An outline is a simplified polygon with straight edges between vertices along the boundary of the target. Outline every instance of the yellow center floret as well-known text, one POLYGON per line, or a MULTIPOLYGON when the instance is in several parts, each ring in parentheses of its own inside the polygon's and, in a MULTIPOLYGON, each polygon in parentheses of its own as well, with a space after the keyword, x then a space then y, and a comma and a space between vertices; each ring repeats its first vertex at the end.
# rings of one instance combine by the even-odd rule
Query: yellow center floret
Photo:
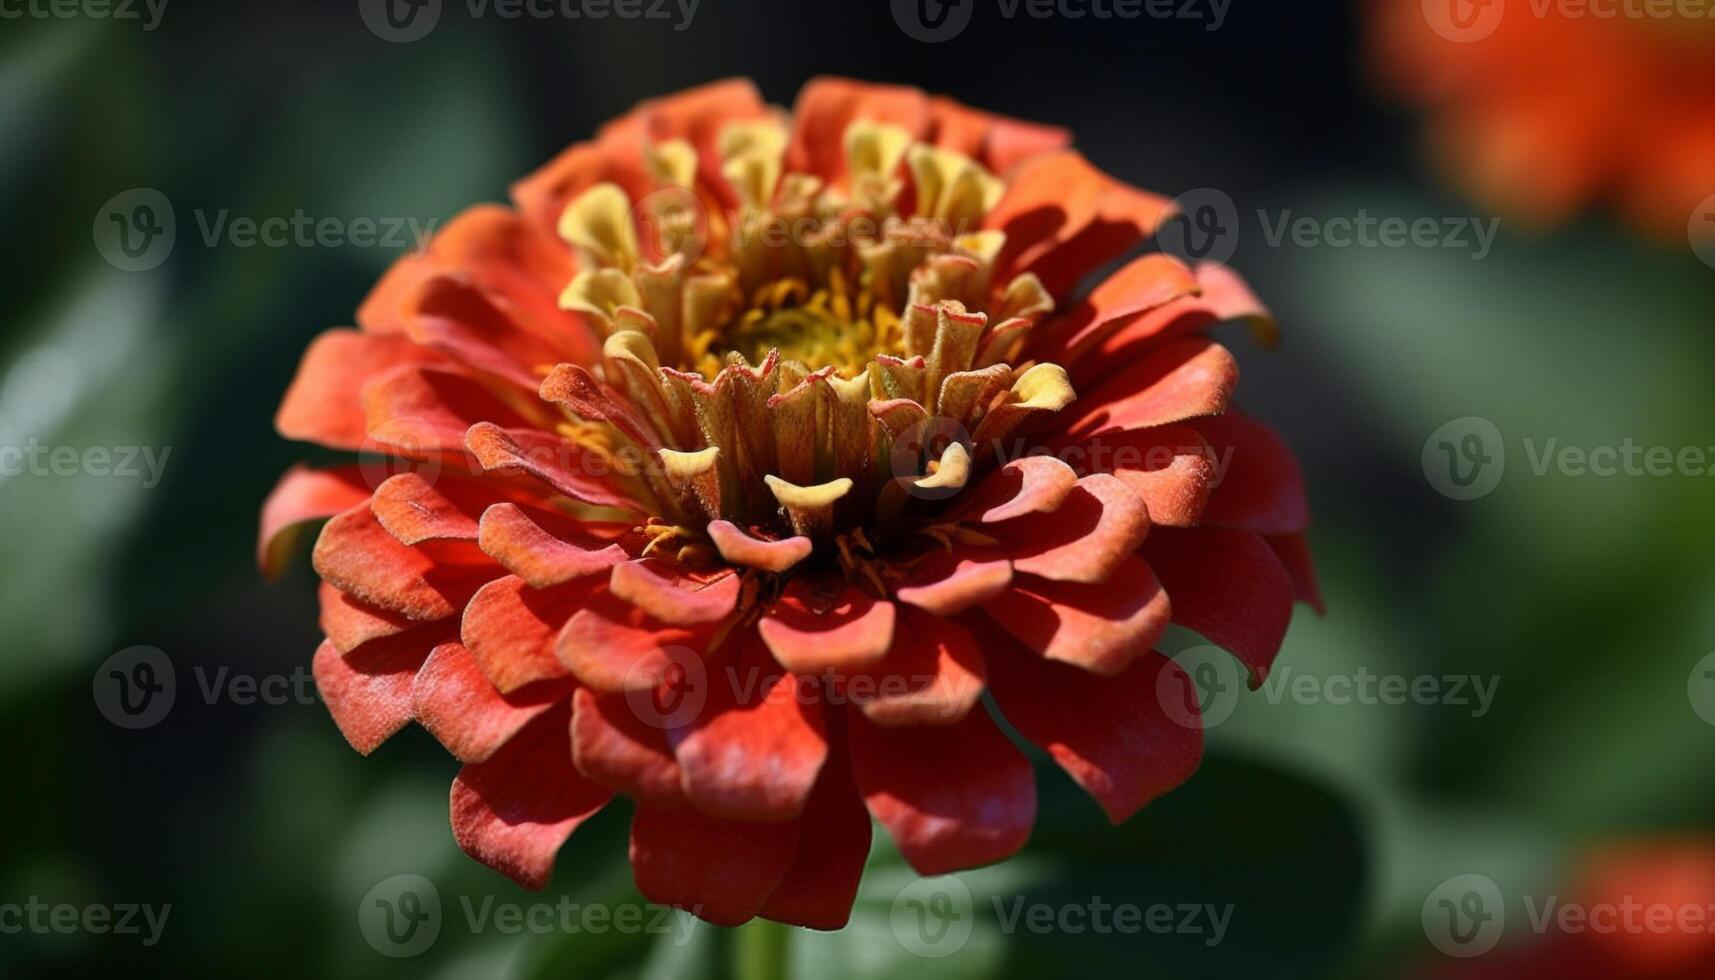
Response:
POLYGON ((697 184, 696 153, 682 141, 654 145, 647 156, 658 189, 636 202, 616 184, 597 184, 568 205, 558 229, 577 254, 580 271, 563 292, 561 307, 584 314, 608 336, 599 369, 568 368, 579 397, 563 402, 581 441, 634 446, 651 464, 635 477, 657 505, 651 545, 695 552, 707 522, 724 519, 763 537, 801 536, 837 543, 843 563, 869 577, 874 544, 896 524, 912 498, 956 494, 990 455, 976 451, 1007 436, 1034 413, 1058 411, 1074 397, 1063 369, 1024 360, 1030 330, 1054 305, 1040 282, 1029 272, 999 284, 993 274, 1004 236, 980 226, 1003 192, 1002 182, 962 154, 913 142, 903 129, 867 122, 852 123, 845 136, 846 174, 835 184, 785 170, 785 125, 773 119, 730 126, 718 140, 728 192, 740 205, 729 212, 709 206, 717 195, 697 184), (614 391, 625 410, 593 410, 585 391, 614 391))

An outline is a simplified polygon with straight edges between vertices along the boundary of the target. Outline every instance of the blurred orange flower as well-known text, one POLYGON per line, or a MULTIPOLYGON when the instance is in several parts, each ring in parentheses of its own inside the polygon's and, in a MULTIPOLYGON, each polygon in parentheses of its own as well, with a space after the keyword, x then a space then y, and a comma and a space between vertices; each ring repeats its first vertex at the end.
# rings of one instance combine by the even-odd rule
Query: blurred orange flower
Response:
POLYGON ((474 208, 386 275, 358 313, 359 330, 331 330, 313 343, 277 417, 285 437, 388 457, 392 463, 289 473, 264 509, 261 561, 276 570, 293 529, 330 517, 314 549, 327 640, 314 656, 317 684, 344 735, 365 754, 414 719, 465 764, 451 791, 453 833, 466 852, 533 888, 545 885, 561 843, 617 793, 634 801, 630 862, 643 895, 726 925, 759 916, 824 929, 846 922, 877 819, 920 874, 939 874, 999 860, 1023 847, 1037 811, 1032 766, 982 706, 982 693, 1120 821, 1191 775, 1203 751, 1194 703, 1170 715, 1163 689, 1182 698, 1190 682, 1154 645, 1173 621, 1228 647, 1259 681, 1278 651, 1296 599, 1316 601, 1302 482, 1293 455, 1263 425, 1227 410, 1238 377, 1232 354, 1201 333, 1222 319, 1267 317, 1233 274, 1146 253, 1080 296, 1079 282, 1152 236, 1167 202, 1108 178, 1069 148, 1065 131, 993 116, 911 89, 826 78, 807 85, 790 115, 768 107, 747 81, 726 81, 644 104, 516 185, 514 208, 474 208))
POLYGON ((1503 978, 1548 977, 1565 980, 1707 980, 1715 963, 1715 840, 1693 839, 1647 841, 1610 845, 1585 856, 1566 895, 1557 897, 1556 910, 1572 909, 1576 932, 1561 928, 1557 914, 1544 923, 1548 934, 1463 962, 1448 963, 1427 971, 1424 980, 1499 980, 1503 978))
POLYGON ((1613 205, 1641 232, 1678 241, 1715 191, 1715 20, 1692 13, 1710 8, 1691 0, 1371 0, 1373 55, 1379 73, 1392 90, 1433 110, 1430 135, 1433 155, 1486 207, 1537 226, 1555 224, 1599 201, 1613 205))

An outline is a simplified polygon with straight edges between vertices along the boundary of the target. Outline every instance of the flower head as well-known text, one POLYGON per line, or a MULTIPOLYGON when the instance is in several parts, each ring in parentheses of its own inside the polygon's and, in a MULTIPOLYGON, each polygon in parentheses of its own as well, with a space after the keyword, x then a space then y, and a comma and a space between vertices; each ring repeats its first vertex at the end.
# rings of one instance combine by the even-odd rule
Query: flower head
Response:
POLYGON ((466 852, 533 888, 545 884, 560 844, 618 793, 635 803, 630 860, 642 894, 724 924, 761 916, 826 929, 846 921, 877 819, 917 871, 931 875, 1000 860, 1024 846, 1036 811, 1033 768, 991 717, 982 694, 1121 821, 1192 774, 1203 746, 1184 672, 1153 648, 1173 621, 1231 649, 1259 680, 1277 652, 1296 598, 1315 601, 1301 482, 1291 453, 1261 425, 1228 409, 1237 376, 1232 355, 1200 332, 1223 319, 1248 318, 1267 334, 1267 317, 1232 273, 1146 253, 1082 294, 1080 282, 1152 236, 1166 202, 1108 178, 1067 147, 1066 132, 989 115, 908 89, 826 78, 807 85, 790 116, 765 106, 749 83, 729 80, 645 104, 515 186, 516 207, 469 210, 386 275, 359 312, 359 330, 324 333, 308 352, 277 419, 285 436, 386 457, 390 464, 289 473, 264 510, 263 563, 277 567, 290 529, 329 517, 314 550, 327 640, 314 657, 317 682, 341 731, 363 753, 415 719, 465 764, 452 789, 453 833, 466 852))

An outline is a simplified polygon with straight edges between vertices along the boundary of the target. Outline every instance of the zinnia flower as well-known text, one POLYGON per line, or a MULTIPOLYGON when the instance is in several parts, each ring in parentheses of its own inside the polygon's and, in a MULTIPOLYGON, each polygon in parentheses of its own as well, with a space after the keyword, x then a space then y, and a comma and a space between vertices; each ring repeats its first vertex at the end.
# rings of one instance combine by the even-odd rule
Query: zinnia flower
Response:
POLYGON ((1232 650, 1259 680, 1278 651, 1296 598, 1315 599, 1300 475, 1291 453, 1262 425, 1227 409, 1238 377, 1232 355, 1200 332, 1226 318, 1267 319, 1234 274, 1146 253, 1078 297, 1081 280, 1152 236, 1166 202, 1110 179, 1068 148, 1065 131, 993 116, 911 89, 824 78, 805 87, 791 116, 767 106, 747 81, 725 81, 645 104, 515 186, 516 208, 476 207, 390 271, 358 312, 359 329, 326 332, 310 348, 277 418, 282 435, 344 450, 375 449, 409 465, 371 490, 363 468, 290 472, 264 509, 262 560, 277 568, 292 529, 331 516, 314 548, 325 634, 313 671, 336 724, 364 754, 414 719, 464 763, 450 793, 453 834, 466 852, 531 888, 544 886, 561 843, 618 793, 634 801, 630 859, 642 895, 728 925, 759 916, 824 929, 846 922, 877 820, 917 871, 930 876, 1000 860, 1024 846, 1037 810, 1032 765, 991 717, 982 696, 1089 791, 1116 823, 1190 776, 1202 755, 1201 727, 1170 716, 1158 690, 1182 697, 1189 680, 1153 647, 1172 621, 1232 650))
POLYGON ((1494 210, 1539 225, 1558 223, 1597 201, 1614 204, 1636 227, 1662 238, 1681 241, 1700 206, 1715 189, 1715 22, 1691 18, 1682 6, 1674 16, 1659 16, 1664 7, 1639 0, 1603 0, 1586 4, 1460 0, 1371 0, 1377 69, 1403 96, 1434 108, 1431 139, 1435 155, 1483 203, 1494 210))

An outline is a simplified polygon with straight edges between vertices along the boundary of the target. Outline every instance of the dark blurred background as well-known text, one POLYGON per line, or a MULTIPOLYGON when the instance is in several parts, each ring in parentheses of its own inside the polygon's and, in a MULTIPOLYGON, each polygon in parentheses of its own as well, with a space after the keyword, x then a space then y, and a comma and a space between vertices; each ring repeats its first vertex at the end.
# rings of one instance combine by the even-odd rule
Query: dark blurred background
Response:
POLYGON ((7 783, 0 832, 0 903, 172 906, 157 942, 81 928, 0 933, 0 974, 37 976, 123 969, 154 975, 724 976, 739 940, 704 925, 690 937, 473 927, 465 909, 489 903, 636 903, 624 859, 625 814, 611 811, 572 838, 548 892, 533 897, 459 854, 447 827, 446 790, 456 766, 425 733, 411 730, 363 761, 304 690, 318 633, 307 557, 276 587, 262 583, 253 560, 258 506, 283 469, 315 454, 274 435, 271 416, 310 337, 343 323, 400 248, 207 245, 199 223, 246 216, 445 221, 471 203, 503 200, 510 182, 641 99, 729 75, 748 75, 778 104, 818 73, 910 83, 995 111, 1067 125, 1098 167, 1166 195, 1217 187, 1235 202, 1242 232, 1232 262, 1280 317, 1285 343, 1268 353, 1241 341, 1241 404, 1277 425, 1301 456, 1310 485, 1328 616, 1299 614, 1278 667, 1314 677, 1478 677, 1498 688, 1487 713, 1457 703, 1347 704, 1250 694, 1210 736, 1210 758, 1191 784, 1116 831, 1045 769, 1042 827, 1020 860, 964 876, 976 899, 975 935, 956 956, 925 960, 903 949, 890 925, 893 899, 909 879, 883 843, 848 931, 792 938, 796 976, 978 976, 1130 970, 1162 977, 1392 977, 1434 953, 1421 918, 1426 898, 1446 879, 1475 872, 1511 893, 1549 894, 1580 850, 1599 840, 1685 832, 1708 824, 1715 797, 1715 691, 1699 692, 1694 666, 1714 648, 1711 478, 1535 475, 1526 444, 1711 446, 1714 271, 1684 243, 1642 243, 1599 214, 1550 234, 1502 226, 1492 250, 1271 245, 1258 216, 1457 218, 1480 212, 1424 166, 1416 114, 1393 105, 1370 82, 1360 12, 1345 5, 1234 0, 1219 31, 1206 19, 1003 19, 989 2, 955 41, 925 45, 902 32, 885 1, 702 0, 685 31, 669 20, 504 19, 450 0, 427 38, 393 44, 366 28, 356 0, 169 4, 156 25, 84 17, 0 19, 0 310, 0 446, 149 447, 162 477, 0 475, 0 752, 7 783), (1226 936, 1017 932, 997 926, 990 895, 1042 903, 1209 903, 1234 909, 1226 936), (439 939, 419 957, 391 960, 364 939, 358 912, 373 887, 399 873, 431 879, 446 911, 439 939), (1493 493, 1465 502, 1438 493, 1421 456, 1442 424, 1472 415, 1494 422, 1510 455, 1493 493), (141 644, 166 652, 177 678, 171 714, 138 731, 111 724, 91 693, 109 656, 141 644), (115 267, 97 247, 110 200, 138 187, 158 190, 177 216, 172 254, 143 272, 115 267), (203 688, 242 676, 274 680, 275 705, 203 688))

